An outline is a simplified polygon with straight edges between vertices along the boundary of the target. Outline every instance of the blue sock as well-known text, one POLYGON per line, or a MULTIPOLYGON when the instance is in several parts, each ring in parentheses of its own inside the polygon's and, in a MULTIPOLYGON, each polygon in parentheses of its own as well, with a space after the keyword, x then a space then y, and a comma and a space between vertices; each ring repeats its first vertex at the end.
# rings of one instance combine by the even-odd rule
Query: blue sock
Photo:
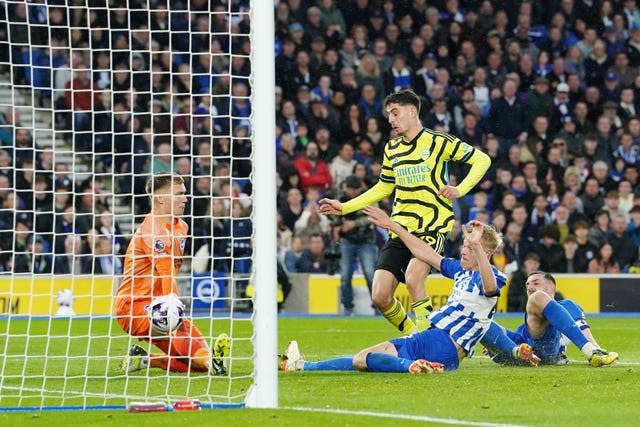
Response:
POLYGON ((489 329, 481 340, 482 344, 488 347, 496 348, 507 354, 512 355, 512 349, 518 345, 508 337, 502 327, 495 322, 491 322, 489 329))
POLYGON ((569 313, 564 307, 552 299, 543 310, 543 315, 549 322, 552 325, 562 332, 565 335, 580 349, 589 342, 577 325, 569 313))
POLYGON ((368 353, 366 359, 366 363, 369 371, 376 372, 408 372, 409 367, 413 362, 413 360, 406 359, 384 353, 368 353))
POLYGON ((355 370, 352 357, 343 357, 341 358, 330 359, 326 360, 317 362, 304 362, 304 371, 351 371, 355 370))

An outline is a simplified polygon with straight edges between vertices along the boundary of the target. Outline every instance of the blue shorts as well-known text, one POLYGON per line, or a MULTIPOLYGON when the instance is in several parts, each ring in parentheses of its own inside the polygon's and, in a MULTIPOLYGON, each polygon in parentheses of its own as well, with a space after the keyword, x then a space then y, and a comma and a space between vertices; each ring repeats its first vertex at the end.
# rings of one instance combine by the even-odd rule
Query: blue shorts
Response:
POLYGON ((458 352, 452 339, 446 332, 439 329, 432 328, 427 330, 403 337, 392 339, 390 341, 396 348, 399 357, 411 360, 424 359, 429 361, 442 363, 445 367, 445 371, 453 371, 457 369, 459 365, 458 352))

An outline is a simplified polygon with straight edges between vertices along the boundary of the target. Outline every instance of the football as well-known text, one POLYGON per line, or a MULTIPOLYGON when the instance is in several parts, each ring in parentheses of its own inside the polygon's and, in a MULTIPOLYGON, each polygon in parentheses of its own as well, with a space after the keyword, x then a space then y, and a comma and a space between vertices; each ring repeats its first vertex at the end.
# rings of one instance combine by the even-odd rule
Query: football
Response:
POLYGON ((184 307, 178 298, 172 298, 160 297, 153 301, 149 310, 150 320, 154 330, 162 334, 168 334, 173 332, 183 323, 184 315, 184 307))

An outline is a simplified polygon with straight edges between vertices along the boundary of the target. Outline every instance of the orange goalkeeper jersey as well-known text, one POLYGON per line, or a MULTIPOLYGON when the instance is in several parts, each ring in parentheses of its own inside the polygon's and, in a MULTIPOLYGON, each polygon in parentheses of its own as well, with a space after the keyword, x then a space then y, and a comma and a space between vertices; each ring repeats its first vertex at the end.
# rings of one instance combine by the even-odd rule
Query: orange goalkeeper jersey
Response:
POLYGON ((154 219, 153 211, 147 215, 135 234, 129 245, 125 256, 124 271, 121 283, 116 295, 115 305, 118 312, 139 300, 149 301, 152 296, 161 296, 172 292, 177 294, 175 274, 181 266, 189 226, 182 220, 176 217, 170 225, 154 219))

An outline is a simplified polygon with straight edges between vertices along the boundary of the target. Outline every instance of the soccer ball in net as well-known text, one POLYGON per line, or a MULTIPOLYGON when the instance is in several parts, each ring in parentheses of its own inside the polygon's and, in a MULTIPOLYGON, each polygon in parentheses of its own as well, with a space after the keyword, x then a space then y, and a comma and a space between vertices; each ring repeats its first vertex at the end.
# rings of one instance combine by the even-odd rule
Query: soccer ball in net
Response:
POLYGON ((154 331, 156 331, 162 334, 168 334, 173 332, 183 323, 185 310, 181 302, 177 299, 172 299, 158 298, 150 305, 149 310, 150 321, 154 331))

